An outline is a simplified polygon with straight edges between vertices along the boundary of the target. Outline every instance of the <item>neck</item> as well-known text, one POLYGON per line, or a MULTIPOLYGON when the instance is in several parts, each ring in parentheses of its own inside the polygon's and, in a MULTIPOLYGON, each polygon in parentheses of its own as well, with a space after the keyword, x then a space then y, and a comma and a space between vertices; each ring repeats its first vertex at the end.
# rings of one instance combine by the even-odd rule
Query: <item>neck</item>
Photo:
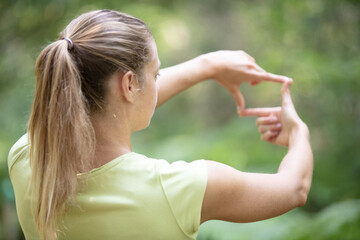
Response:
POLYGON ((92 116, 92 122, 94 129, 96 137, 96 147, 93 168, 99 167, 124 154, 131 152, 131 129, 129 125, 124 116, 119 116, 110 113, 108 114, 96 114, 92 116))

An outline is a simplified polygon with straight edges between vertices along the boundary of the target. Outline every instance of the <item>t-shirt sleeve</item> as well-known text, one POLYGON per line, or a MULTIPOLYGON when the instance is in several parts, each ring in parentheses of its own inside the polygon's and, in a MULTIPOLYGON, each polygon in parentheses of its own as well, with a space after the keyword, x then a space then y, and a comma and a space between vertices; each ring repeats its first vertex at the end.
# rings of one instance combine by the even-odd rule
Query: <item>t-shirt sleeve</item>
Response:
POLYGON ((182 161, 178 161, 171 164, 165 163, 161 164, 159 169, 160 175, 160 180, 166 197, 169 203, 170 207, 179 226, 188 237, 195 239, 199 230, 202 204, 207 184, 207 167, 204 160, 199 160, 189 163, 182 161))
POLYGON ((28 136, 29 135, 25 134, 13 145, 9 152, 8 157, 8 164, 9 174, 11 178, 11 170, 16 161, 22 156, 22 155, 27 153, 28 145, 28 136))

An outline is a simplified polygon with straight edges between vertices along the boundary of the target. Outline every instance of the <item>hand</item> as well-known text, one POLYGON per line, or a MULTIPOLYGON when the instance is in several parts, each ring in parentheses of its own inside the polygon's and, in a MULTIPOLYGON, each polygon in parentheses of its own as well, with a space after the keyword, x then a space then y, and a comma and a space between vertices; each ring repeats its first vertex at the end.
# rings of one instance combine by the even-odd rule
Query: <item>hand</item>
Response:
POLYGON ((247 114, 257 116, 256 124, 261 135, 261 139, 275 144, 280 145, 288 146, 291 135, 294 131, 301 129, 307 130, 305 123, 301 120, 296 111, 293 104, 290 94, 290 84, 284 83, 282 89, 282 106, 274 108, 258 108, 248 109, 247 114))
POLYGON ((255 63, 255 59, 243 51, 218 51, 207 54, 207 56, 211 65, 212 72, 211 77, 213 78, 230 92, 234 99, 237 106, 237 111, 240 116, 246 116, 247 114, 245 107, 245 101, 243 96, 238 87, 244 82, 249 82, 251 86, 258 84, 263 81, 269 81, 281 83, 292 83, 292 79, 284 76, 269 73, 264 70, 255 63))

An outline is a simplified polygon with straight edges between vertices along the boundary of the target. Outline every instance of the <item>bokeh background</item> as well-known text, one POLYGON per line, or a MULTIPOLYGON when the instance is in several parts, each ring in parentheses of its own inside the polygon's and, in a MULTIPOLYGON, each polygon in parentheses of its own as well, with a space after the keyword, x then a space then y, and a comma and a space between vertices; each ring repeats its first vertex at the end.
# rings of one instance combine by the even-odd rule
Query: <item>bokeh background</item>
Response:
MULTIPOLYGON (((315 162, 313 183, 307 204, 303 208, 294 210, 280 217, 256 223, 240 224, 213 221, 202 224, 198 240, 257 239, 350 239, 360 239, 360 28, 360 1, 310 0, 297 1, 275 0, 264 1, 198 0, 141 0, 0 0, 0 198, 1 204, 0 239, 23 239, 22 233, 17 222, 12 187, 8 177, 7 154, 12 145, 25 131, 35 85, 34 68, 36 58, 43 47, 57 38, 58 34, 67 23, 76 16, 90 10, 106 8, 126 12, 142 19, 148 24, 155 37, 163 67, 169 66, 192 58, 204 53, 221 49, 246 51, 267 71, 293 77, 292 95, 299 114, 309 126, 315 162)), ((158 109, 149 128, 133 135, 133 150, 147 155, 172 161, 182 159, 188 161, 205 158, 222 162, 243 171, 274 173, 286 152, 285 148, 271 145, 260 140, 253 118, 238 118, 232 96, 212 80, 208 80, 179 95, 158 109)), ((276 106, 280 104, 280 84, 263 83, 252 88, 246 84, 241 86, 248 107, 265 106, 276 106)))

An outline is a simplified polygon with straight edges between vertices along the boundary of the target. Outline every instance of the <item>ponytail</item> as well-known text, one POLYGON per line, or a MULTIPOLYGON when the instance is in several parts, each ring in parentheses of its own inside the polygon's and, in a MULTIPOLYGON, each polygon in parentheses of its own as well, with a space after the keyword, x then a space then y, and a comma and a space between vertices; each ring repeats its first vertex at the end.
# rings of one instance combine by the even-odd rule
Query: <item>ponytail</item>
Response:
POLYGON ((37 60, 36 67, 36 91, 33 103, 28 129, 31 146, 30 151, 30 158, 32 170, 32 180, 35 220, 41 239, 56 239, 56 223, 64 209, 67 200, 77 189, 77 173, 84 171, 90 163, 95 143, 95 135, 91 123, 85 98, 81 90, 81 78, 75 63, 68 50, 68 42, 64 40, 58 40, 47 47, 43 50, 37 60))

